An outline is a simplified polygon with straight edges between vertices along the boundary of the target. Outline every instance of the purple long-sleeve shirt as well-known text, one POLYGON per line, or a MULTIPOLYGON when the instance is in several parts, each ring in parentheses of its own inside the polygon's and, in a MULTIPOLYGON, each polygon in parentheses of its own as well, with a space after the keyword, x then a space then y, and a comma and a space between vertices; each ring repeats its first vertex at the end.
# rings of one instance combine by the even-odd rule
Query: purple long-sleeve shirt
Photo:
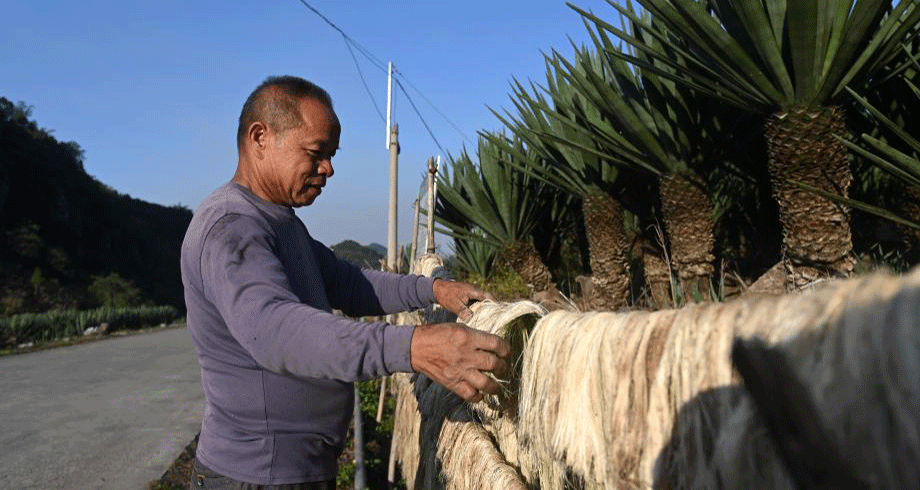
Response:
POLYGON ((182 245, 181 267, 187 310, 187 323, 196 348, 206 402, 196 456, 205 466, 234 479, 257 484, 286 484, 334 479, 353 406, 353 381, 375 378, 394 372, 411 372, 409 349, 414 326, 398 326, 380 322, 358 322, 332 314, 333 307, 353 317, 387 314, 427 306, 434 302, 431 278, 363 270, 336 258, 329 249, 310 237, 306 228, 290 208, 262 200, 244 187, 230 181, 209 195, 196 210, 182 245))

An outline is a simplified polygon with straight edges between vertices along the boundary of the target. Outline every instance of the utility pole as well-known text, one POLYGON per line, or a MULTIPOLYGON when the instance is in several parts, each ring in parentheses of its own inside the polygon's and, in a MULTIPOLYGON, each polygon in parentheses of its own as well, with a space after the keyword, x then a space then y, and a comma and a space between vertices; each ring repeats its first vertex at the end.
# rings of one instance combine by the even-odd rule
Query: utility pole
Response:
POLYGON ((353 389, 354 391, 354 406, 353 417, 354 439, 354 459, 355 465, 354 490, 366 490, 366 475, 364 455, 364 442, 361 403, 358 385, 356 382, 353 389))
POLYGON ((413 230, 410 253, 410 272, 415 273, 414 267, 416 260, 416 256, 418 249, 419 216, 420 212, 420 197, 419 197, 414 201, 413 212, 413 230))
POLYGON ((434 208, 436 200, 437 185, 436 180, 436 176, 440 161, 440 155, 436 163, 433 157, 429 158, 428 165, 429 178, 428 181, 428 202, 427 225, 427 254, 435 254, 434 227, 434 208))
POLYGON ((395 272, 397 267, 397 205, 398 155, 399 151, 398 136, 398 125, 391 125, 392 105, 392 90, 393 62, 388 63, 388 88, 387 111, 387 129, 388 133, 387 146, 390 153, 389 194, 388 243, 387 248, 387 267, 391 272, 395 272))

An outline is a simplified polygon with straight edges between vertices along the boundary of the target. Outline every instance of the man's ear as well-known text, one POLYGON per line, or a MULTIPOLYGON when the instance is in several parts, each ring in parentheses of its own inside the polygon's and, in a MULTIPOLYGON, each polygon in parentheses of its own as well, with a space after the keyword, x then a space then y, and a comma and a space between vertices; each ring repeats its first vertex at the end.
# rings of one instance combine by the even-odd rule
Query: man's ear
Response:
POLYGON ((247 129, 246 138, 248 142, 253 149, 260 152, 265 150, 267 146, 268 132, 267 126, 261 122, 258 121, 251 123, 247 129))

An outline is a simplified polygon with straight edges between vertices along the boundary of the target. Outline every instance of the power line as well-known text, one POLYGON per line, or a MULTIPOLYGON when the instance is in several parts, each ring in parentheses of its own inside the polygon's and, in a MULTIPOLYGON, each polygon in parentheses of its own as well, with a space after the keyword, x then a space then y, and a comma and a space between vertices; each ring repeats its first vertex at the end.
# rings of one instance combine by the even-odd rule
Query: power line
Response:
POLYGON ((441 111, 407 78, 405 76, 402 72, 396 70, 406 81, 426 102, 454 128, 468 143, 473 143, 464 132, 460 129, 441 111))
POLYGON ((399 87, 407 98, 408 101, 426 129, 436 145, 441 151, 444 155, 448 154, 443 149, 427 123, 419 111, 414 102, 405 89, 399 79, 395 79, 398 87, 399 87))
POLYGON ((348 38, 343 33, 343 38, 354 62, 360 78, 365 89, 380 119, 385 122, 385 119, 382 112, 373 96, 372 92, 369 88, 359 64, 355 56, 348 38))
POLYGON ((304 0, 299 1, 341 34, 349 41, 353 43, 359 50, 363 54, 370 60, 375 63, 376 63, 377 67, 382 69, 385 65, 384 63, 375 57, 367 50, 362 46, 351 38, 340 28, 316 9, 304 0))
MULTIPOLYGON (((354 54, 353 47, 377 68, 385 72, 385 64, 352 38, 344 31, 305 0, 299 0, 302 4, 312 11, 330 26, 342 35, 358 71, 359 75, 377 113, 383 119, 382 113, 367 84, 359 64, 354 54)), ((433 132, 399 79, 394 77, 398 86, 405 96, 433 140, 442 153, 447 154, 436 138, 433 132)), ((469 138, 413 84, 402 72, 395 71, 439 114, 469 143, 469 138)))

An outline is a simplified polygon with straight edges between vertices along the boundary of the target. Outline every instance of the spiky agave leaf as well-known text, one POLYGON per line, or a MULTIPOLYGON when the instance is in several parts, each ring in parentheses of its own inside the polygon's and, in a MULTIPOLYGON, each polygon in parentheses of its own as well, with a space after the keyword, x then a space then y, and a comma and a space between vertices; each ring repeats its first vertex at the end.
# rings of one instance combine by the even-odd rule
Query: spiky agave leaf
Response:
MULTIPOLYGON (((530 235, 545 210, 545 185, 518 171, 508 163, 516 156, 487 138, 480 137, 477 150, 478 165, 474 164, 465 150, 458 158, 449 157, 447 166, 453 168, 453 179, 448 168, 438 177, 439 193, 434 218, 447 229, 441 230, 456 239, 481 241, 494 247, 498 258, 512 267, 519 267, 515 270, 536 292, 548 289, 552 284, 548 271, 531 243, 530 235), (475 228, 477 233, 470 232, 475 228)), ((521 143, 509 142, 517 154, 526 152, 521 143)))
MULTIPOLYGON (((866 111, 868 115, 893 134, 903 144, 901 149, 895 147, 890 143, 866 133, 860 135, 861 142, 854 142, 837 134, 837 139, 855 153, 903 183, 908 190, 916 196, 920 196, 920 141, 899 124, 875 107, 865 98, 852 89, 847 88, 856 103, 866 111)), ((836 201, 914 229, 920 229, 920 214, 912 213, 908 216, 902 216, 890 210, 846 197, 838 193, 819 189, 802 182, 794 181, 793 184, 808 191, 836 201)), ((902 81, 909 88, 915 98, 920 99, 920 89, 907 78, 902 81)))
POLYGON ((846 85, 859 86, 900 55, 901 44, 917 35, 916 26, 920 19, 920 4, 902 0, 893 9, 891 0, 833 0, 794 2, 783 0, 762 1, 758 0, 635 0, 651 14, 654 21, 664 24, 671 36, 666 35, 641 18, 631 9, 608 0, 612 7, 632 21, 638 32, 627 32, 572 4, 567 4, 600 29, 611 33, 644 54, 644 59, 612 49, 610 54, 747 109, 759 107, 759 112, 770 112, 777 108, 825 106, 844 94, 846 85), (669 71, 648 63, 649 58, 674 69, 669 71))
POLYGON ((596 147, 593 136, 584 127, 586 120, 598 117, 596 108, 579 100, 580 96, 567 86, 557 88, 554 97, 568 97, 573 106, 567 114, 553 113, 543 94, 537 91, 532 96, 516 81, 514 103, 518 110, 517 116, 500 117, 520 139, 526 141, 529 149, 538 154, 537 158, 520 159, 518 162, 522 171, 563 191, 581 197, 582 217, 587 236, 592 277, 592 290, 587 302, 592 309, 612 309, 626 306, 629 296, 628 252, 631 239, 625 232, 622 206, 609 194, 618 174, 618 168, 604 163, 602 156, 592 149, 596 147), (557 140, 578 141, 576 145, 563 144, 557 140))
MULTIPOLYGON (((492 263, 495 253, 495 247, 484 241, 472 239, 463 239, 454 237, 453 242, 453 251, 459 267, 469 275, 474 275, 484 278, 488 277, 491 269, 492 263)), ((480 233, 474 228, 470 233, 475 234, 480 233)))
MULTIPOLYGON (((786 182, 797 179, 826 192, 846 190, 851 178, 847 151, 831 134, 840 130, 839 110, 835 109, 847 84, 863 84, 896 56, 902 41, 916 35, 920 6, 915 2, 901 2, 892 9, 890 0, 836 0, 806 1, 714 0, 703 3, 695 0, 636 0, 674 35, 663 35, 626 8, 607 0, 622 15, 631 16, 638 31, 649 35, 645 38, 621 30, 574 6, 583 16, 645 54, 646 59, 613 50, 609 54, 752 111, 769 114, 766 126, 770 154, 768 164, 784 230, 784 248, 787 259, 804 271, 850 273, 853 261, 847 256, 852 246, 847 210, 830 201, 808 196, 786 182), (683 70, 662 70, 647 61, 649 57, 662 65, 683 70), (809 162, 802 157, 811 154, 816 157, 809 162)), ((810 277, 792 277, 793 284, 810 277)))

